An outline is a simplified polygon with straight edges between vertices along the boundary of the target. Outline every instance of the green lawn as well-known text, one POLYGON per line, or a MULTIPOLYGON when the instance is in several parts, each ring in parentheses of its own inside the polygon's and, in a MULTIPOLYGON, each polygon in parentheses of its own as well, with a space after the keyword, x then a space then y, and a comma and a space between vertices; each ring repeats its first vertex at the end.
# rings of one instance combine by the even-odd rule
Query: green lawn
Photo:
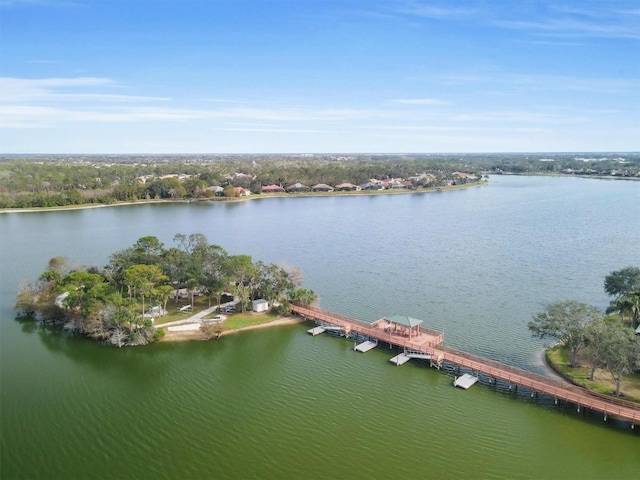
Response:
POLYGON ((241 313, 237 313, 228 316, 227 320, 222 323, 223 330, 232 330, 242 328, 247 326, 256 325, 267 323, 276 319, 278 315, 261 313, 262 314, 248 313, 243 314, 241 313))
MULTIPOLYGON (((563 377, 576 384, 596 392, 612 396, 615 391, 615 383, 610 374, 604 370, 598 369, 595 376, 595 381, 589 380, 591 368, 588 358, 588 354, 584 352, 578 357, 579 367, 571 367, 569 364, 569 352, 565 349, 561 347, 554 347, 546 351, 546 359, 548 364, 563 377)), ((640 403, 640 374, 632 374, 624 377, 622 384, 621 391, 624 399, 640 403)))
MULTIPOLYGON (((194 299, 194 307, 192 311, 180 312, 178 309, 183 306, 191 304, 190 299, 186 298, 175 301, 171 298, 167 303, 167 308, 168 314, 162 317, 156 318, 155 323, 156 326, 166 323, 174 321, 186 319, 202 310, 209 308, 209 298, 206 296, 196 296, 194 299)), ((215 305, 216 300, 212 299, 212 305, 215 305)))
MULTIPOLYGON (((190 305, 190 299, 187 298, 176 301, 170 299, 167 304, 167 308, 168 314, 155 320, 155 326, 160 326, 163 324, 174 321, 186 319, 195 314, 205 309, 209 308, 209 299, 205 296, 196 296, 194 299, 194 307, 192 311, 181 312, 177 309, 185 305, 190 305)), ((227 314, 227 319, 221 325, 223 330, 232 330, 242 328, 247 326, 256 325, 269 322, 277 318, 277 315, 269 314, 257 314, 252 312, 248 312, 244 314, 239 313, 227 314)), ((211 318, 219 313, 216 311, 206 318, 211 318)))

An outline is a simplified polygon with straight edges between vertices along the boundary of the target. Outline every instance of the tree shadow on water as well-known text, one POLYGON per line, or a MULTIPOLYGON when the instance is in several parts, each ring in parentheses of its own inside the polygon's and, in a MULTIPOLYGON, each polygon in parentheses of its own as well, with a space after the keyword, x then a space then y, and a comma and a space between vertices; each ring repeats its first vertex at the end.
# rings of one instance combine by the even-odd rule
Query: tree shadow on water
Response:
POLYGON ((133 383, 138 386, 142 386, 156 382, 163 377, 165 371, 162 367, 162 362, 158 362, 157 356, 149 353, 148 349, 151 345, 146 346, 117 348, 108 344, 92 340, 81 335, 77 335, 65 329, 62 325, 41 322, 29 317, 15 317, 24 333, 37 335, 46 350, 57 355, 63 355, 75 364, 84 368, 88 367, 98 374, 133 383))

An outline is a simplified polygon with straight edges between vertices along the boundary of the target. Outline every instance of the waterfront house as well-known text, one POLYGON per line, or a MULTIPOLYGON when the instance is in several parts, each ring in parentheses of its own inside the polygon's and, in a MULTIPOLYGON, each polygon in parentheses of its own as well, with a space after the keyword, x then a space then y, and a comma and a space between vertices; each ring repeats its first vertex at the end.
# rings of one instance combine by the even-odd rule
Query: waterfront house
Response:
POLYGON ((291 193, 302 192, 307 192, 311 189, 309 187, 305 185, 298 182, 294 184, 287 187, 286 186, 286 191, 291 193))
POLYGON ((234 187, 234 193, 236 197, 247 196, 248 196, 252 193, 250 191, 245 189, 241 187, 234 187))
POLYGON ((477 180, 477 177, 474 175, 462 172, 455 172, 451 175, 455 177, 459 180, 461 180, 465 182, 472 182, 477 180))
POLYGON ((381 184, 382 183, 373 182, 368 182, 363 184, 359 187, 363 190, 380 190, 384 188, 381 184))
POLYGON ((312 187, 313 192, 331 192, 335 189, 334 188, 326 184, 317 184, 312 187))
POLYGON ((338 185, 336 185, 335 190, 338 191, 354 191, 361 190, 361 187, 358 186, 348 182, 346 182, 338 185))
POLYGON ((393 180, 389 182, 388 182, 386 188, 391 189, 397 190, 398 189, 407 189, 412 185, 411 182, 407 182, 398 180, 393 180))
POLYGON ((213 193, 213 195, 218 196, 222 196, 224 191, 223 187, 219 186, 210 186, 205 189, 213 193))
POLYGON ((262 193, 281 193, 285 192, 285 189, 277 185, 273 184, 274 185, 266 185, 262 187, 262 193))

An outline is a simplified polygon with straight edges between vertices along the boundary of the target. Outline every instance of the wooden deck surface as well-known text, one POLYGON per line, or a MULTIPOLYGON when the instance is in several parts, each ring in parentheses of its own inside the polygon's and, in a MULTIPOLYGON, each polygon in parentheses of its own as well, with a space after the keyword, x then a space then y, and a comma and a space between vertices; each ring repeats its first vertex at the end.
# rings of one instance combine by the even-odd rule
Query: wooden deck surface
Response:
POLYGON ((371 324, 314 307, 298 304, 292 304, 292 312, 307 318, 340 326, 347 332, 355 332, 400 347, 429 354, 436 358, 442 356, 444 361, 517 385, 525 387, 534 392, 543 393, 574 404, 582 408, 586 408, 628 421, 634 424, 640 424, 640 405, 632 402, 596 393, 563 381, 554 380, 547 377, 458 350, 442 346, 445 337, 442 333, 423 328, 420 329, 420 334, 411 338, 390 333, 381 328, 372 327, 371 324))

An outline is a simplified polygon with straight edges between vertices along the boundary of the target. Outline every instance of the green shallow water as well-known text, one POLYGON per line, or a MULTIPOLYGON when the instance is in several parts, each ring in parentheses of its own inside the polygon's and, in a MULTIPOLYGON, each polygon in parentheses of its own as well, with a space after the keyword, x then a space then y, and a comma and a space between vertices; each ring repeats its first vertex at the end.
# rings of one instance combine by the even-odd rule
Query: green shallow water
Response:
MULTIPOLYGON (((353 352, 351 342, 335 337, 309 337, 304 324, 241 334, 210 343, 157 345, 149 348, 123 351, 100 349, 83 340, 62 340, 35 332, 28 334, 30 341, 45 345, 55 361, 25 365, 20 375, 40 379, 37 389, 27 381, 3 399, 3 408, 20 414, 3 419, 3 433, 24 431, 3 447, 3 478, 154 478, 394 478, 401 474, 421 478, 632 478, 640 465, 637 454, 637 435, 546 402, 484 386, 465 391, 451 387, 451 376, 419 365, 394 366, 387 361, 391 354, 380 348, 364 355, 353 352)), ((19 383, 11 377, 2 382, 19 383)))
POLYGON ((64 337, 14 320, 11 309, 20 278, 36 277, 50 257, 59 253, 102 265, 111 251, 128 246, 142 235, 156 234, 168 243, 175 232, 201 232, 233 253, 246 252, 266 261, 286 260, 302 267, 306 284, 320 293, 322 306, 369 321, 392 312, 421 317, 432 327, 445 329, 448 344, 542 373, 539 355, 542 345, 528 337, 525 321, 546 302, 569 297, 606 305, 601 282, 608 271, 640 262, 640 226, 621 225, 613 211, 640 215, 640 183, 527 178, 502 178, 485 188, 434 195, 341 199, 290 199, 252 202, 239 205, 184 205, 123 207, 72 212, 0 216, 1 462, 1 478, 452 478, 636 478, 640 467, 638 432, 625 425, 529 395, 481 384, 467 391, 451 387, 452 377, 415 362, 398 368, 387 361, 394 353, 380 347, 362 355, 352 351, 353 343, 337 337, 307 335, 305 324, 242 333, 209 343, 163 344, 124 350, 103 347, 81 338, 64 337))

